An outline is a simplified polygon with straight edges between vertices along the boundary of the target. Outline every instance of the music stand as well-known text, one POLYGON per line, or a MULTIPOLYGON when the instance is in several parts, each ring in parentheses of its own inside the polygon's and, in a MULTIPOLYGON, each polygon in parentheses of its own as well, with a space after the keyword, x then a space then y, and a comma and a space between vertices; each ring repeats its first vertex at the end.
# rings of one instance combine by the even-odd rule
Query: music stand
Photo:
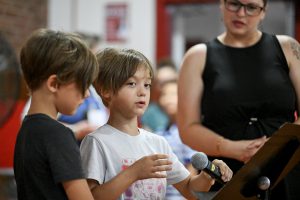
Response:
MULTIPOLYGON (((273 190, 276 185, 291 171, 300 160, 300 125, 290 124, 292 123, 286 123, 277 131, 273 135, 257 153, 252 157, 250 161, 246 164, 233 176, 232 180, 225 185, 214 195, 207 198, 201 198, 203 199, 222 200, 226 199, 243 200, 247 200, 268 199, 268 192, 273 190), (259 188, 257 182, 262 177, 267 177, 270 181, 270 187, 264 191, 259 188)), ((206 195, 202 192, 197 195, 200 198, 206 195)))

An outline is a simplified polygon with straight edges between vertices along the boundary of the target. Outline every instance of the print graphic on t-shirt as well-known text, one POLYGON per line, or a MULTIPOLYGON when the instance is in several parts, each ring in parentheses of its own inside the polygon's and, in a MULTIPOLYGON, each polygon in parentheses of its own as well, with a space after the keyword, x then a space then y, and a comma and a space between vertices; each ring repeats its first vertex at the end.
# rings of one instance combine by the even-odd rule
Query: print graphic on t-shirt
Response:
MULTIPOLYGON (((165 196, 166 190, 166 179, 156 179, 152 178, 154 179, 149 179, 139 180, 135 182, 125 191, 124 195, 124 199, 127 200, 163 200, 165 196)), ((134 159, 128 159, 128 158, 122 160, 122 170, 125 170, 128 166, 132 165, 135 161, 134 159)))

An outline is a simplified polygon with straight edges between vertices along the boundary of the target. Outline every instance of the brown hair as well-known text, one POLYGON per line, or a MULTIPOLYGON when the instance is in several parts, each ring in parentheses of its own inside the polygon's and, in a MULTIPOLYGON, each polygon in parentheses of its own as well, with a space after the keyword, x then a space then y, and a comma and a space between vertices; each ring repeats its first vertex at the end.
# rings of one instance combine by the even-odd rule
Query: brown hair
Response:
POLYGON ((269 0, 263 0, 264 6, 264 8, 267 4, 267 1, 269 0))
POLYGON ((174 63, 171 59, 167 58, 163 58, 165 59, 161 59, 158 63, 156 69, 158 70, 165 67, 169 67, 173 69, 175 71, 177 71, 177 69, 174 63))
MULTIPOLYGON (((268 0, 263 0, 264 8, 266 7, 268 0)), ((222 0, 224 1, 226 0, 222 0)))
POLYGON ((57 75, 58 84, 67 84, 74 81, 82 92, 83 95, 96 77, 97 73, 97 61, 95 56, 80 37, 80 36, 76 34, 50 30, 48 29, 39 29, 33 32, 21 50, 20 57, 22 70, 27 84, 31 91, 38 89, 44 81, 48 79, 48 77, 54 74, 57 75))
POLYGON ((137 70, 141 65, 146 68, 149 72, 151 78, 153 78, 153 70, 151 64, 147 58, 141 53, 135 50, 131 49, 124 49, 106 48, 96 54, 97 59, 99 68, 99 72, 97 77, 94 83, 94 86, 98 94, 102 97, 103 102, 107 107, 108 103, 102 96, 102 92, 106 92, 110 91, 117 94, 118 91, 127 80, 134 75, 137 70))

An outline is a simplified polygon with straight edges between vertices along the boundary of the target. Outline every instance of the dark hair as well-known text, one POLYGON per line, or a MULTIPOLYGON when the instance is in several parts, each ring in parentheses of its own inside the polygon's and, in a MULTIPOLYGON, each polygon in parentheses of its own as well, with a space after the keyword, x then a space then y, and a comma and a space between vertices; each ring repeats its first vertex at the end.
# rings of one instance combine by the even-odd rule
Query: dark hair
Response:
POLYGON ((268 0, 263 0, 264 7, 266 7, 268 0))
POLYGON ((169 67, 175 70, 176 72, 177 70, 177 69, 174 63, 171 59, 167 58, 163 58, 165 59, 161 59, 158 63, 156 68, 157 70, 165 67, 169 67))
POLYGON ((170 84, 178 84, 178 79, 176 78, 168 80, 167 80, 161 83, 160 86, 162 88, 167 85, 170 84))
POLYGON ((50 30, 48 29, 39 29, 33 32, 21 50, 20 57, 22 70, 27 84, 30 90, 32 91, 40 87, 43 82, 48 79, 48 77, 54 74, 57 75, 58 84, 67 84, 74 81, 82 92, 83 95, 96 77, 97 73, 97 61, 95 56, 92 52, 86 45, 84 41, 76 34, 50 30))
POLYGON ((134 75, 139 67, 142 66, 146 68, 149 72, 150 78, 153 78, 153 70, 151 64, 147 58, 141 53, 135 50, 131 49, 124 49, 106 48, 96 54, 98 62, 99 70, 98 75, 94 83, 94 86, 98 94, 102 97, 103 102, 107 107, 108 103, 102 96, 102 92, 112 91, 113 93, 117 93, 118 91, 128 79, 134 75))

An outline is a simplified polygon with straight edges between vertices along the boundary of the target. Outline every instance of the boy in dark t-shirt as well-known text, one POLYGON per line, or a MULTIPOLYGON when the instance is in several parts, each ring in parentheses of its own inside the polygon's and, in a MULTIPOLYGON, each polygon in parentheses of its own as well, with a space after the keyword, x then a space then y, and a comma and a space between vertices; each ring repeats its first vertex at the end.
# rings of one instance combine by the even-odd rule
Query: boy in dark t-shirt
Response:
POLYGON ((79 149, 72 131, 60 123, 56 120, 58 112, 70 115, 74 113, 78 107, 89 94, 88 88, 94 80, 97 73, 97 62, 95 56, 84 43, 78 35, 45 29, 39 29, 32 34, 21 50, 20 58, 23 74, 32 98, 30 107, 28 113, 23 122, 18 134, 15 148, 14 163, 14 172, 17 185, 18 200, 27 199, 33 200, 38 199, 93 199, 82 171, 79 149))

